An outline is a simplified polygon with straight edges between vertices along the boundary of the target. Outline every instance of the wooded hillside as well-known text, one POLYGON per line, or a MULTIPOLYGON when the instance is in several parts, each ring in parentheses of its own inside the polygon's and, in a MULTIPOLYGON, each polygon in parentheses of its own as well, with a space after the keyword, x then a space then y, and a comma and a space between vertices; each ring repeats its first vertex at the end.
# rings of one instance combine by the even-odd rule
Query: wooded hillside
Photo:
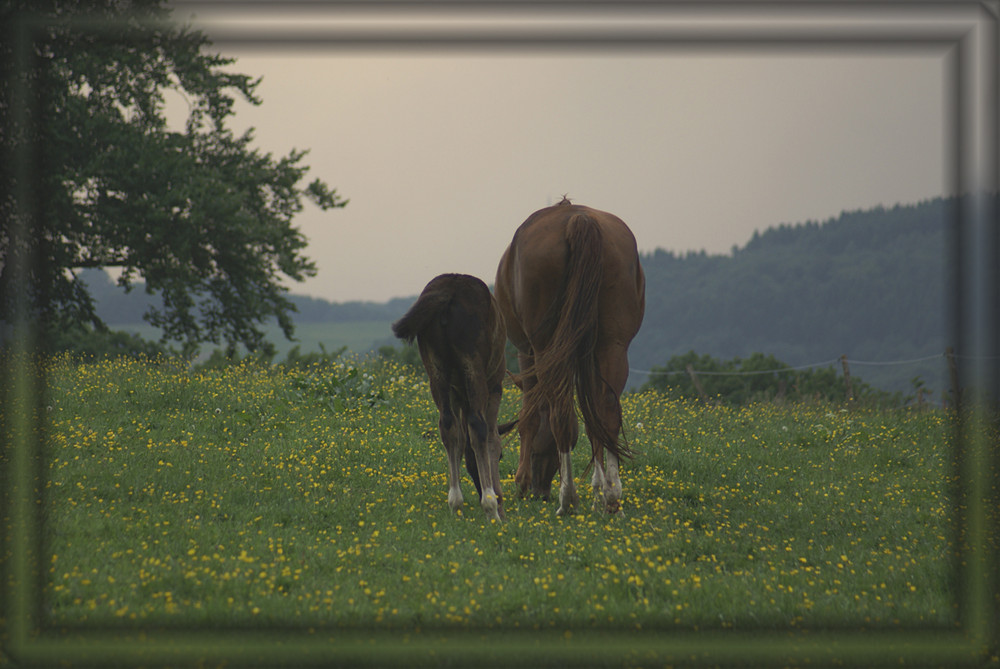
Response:
MULTIPOLYGON (((629 353, 633 369, 644 369, 691 350, 721 358, 745 357, 755 352, 771 354, 790 365, 804 365, 830 360, 845 354, 854 360, 887 363, 944 354, 949 323, 945 297, 949 254, 946 231, 955 200, 937 199, 915 205, 843 213, 833 220, 779 226, 754 235, 746 245, 727 256, 690 253, 682 256, 661 250, 642 256, 647 278, 647 318, 629 353)), ((855 372, 881 386, 891 383, 893 389, 908 390, 909 380, 920 374, 936 390, 940 381, 926 376, 944 373, 944 358, 923 364, 863 366, 855 372)))

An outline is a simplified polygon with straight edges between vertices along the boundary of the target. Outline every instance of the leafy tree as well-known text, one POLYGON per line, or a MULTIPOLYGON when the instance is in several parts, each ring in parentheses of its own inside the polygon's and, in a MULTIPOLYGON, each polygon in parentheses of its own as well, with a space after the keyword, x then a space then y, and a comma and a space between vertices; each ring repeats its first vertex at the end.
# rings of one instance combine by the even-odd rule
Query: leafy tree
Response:
POLYGON ((252 350, 269 348, 258 325, 273 317, 291 339, 293 306, 279 282, 285 277, 300 281, 316 272, 315 264, 303 255, 307 239, 291 224, 306 198, 325 210, 347 204, 321 180, 300 184, 309 168, 300 164, 306 152, 294 150, 280 159, 254 149, 252 129, 239 136, 226 126, 237 98, 260 105, 255 89, 261 81, 226 69, 235 61, 209 52, 210 41, 201 32, 171 22, 166 0, 12 0, 0 12, 0 249, 0 324, 13 322, 16 311, 57 330, 69 323, 86 323, 104 330, 86 286, 76 276, 85 267, 119 267, 119 284, 129 290, 142 278, 147 292, 160 294, 163 305, 151 307, 144 318, 191 351, 201 342, 241 344, 252 350), (183 129, 173 129, 165 115, 165 91, 179 92, 190 104, 183 129))

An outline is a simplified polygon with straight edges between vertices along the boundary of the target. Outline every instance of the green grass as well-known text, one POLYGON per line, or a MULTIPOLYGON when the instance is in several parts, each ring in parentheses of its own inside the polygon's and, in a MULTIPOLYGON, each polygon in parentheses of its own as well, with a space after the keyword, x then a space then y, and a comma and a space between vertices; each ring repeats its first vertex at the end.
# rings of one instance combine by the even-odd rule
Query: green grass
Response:
MULTIPOLYGON (((582 473, 590 453, 583 438, 573 457, 583 506, 572 517, 556 517, 556 504, 515 498, 516 438, 507 441, 501 467, 507 518, 503 524, 486 521, 468 477, 462 482, 467 503, 457 515, 448 509, 444 452, 437 435, 437 417, 423 372, 384 359, 334 360, 299 369, 245 362, 196 372, 177 360, 79 362, 61 356, 46 362, 39 611, 44 629, 60 631, 62 646, 49 635, 38 651, 54 663, 88 652, 95 663, 130 658, 144 664, 194 659, 375 661, 404 663, 481 658, 486 649, 504 662, 549 660, 644 666, 686 658, 767 659, 786 665, 804 652, 819 660, 839 657, 836 650, 890 657, 915 643, 946 665, 963 646, 957 592, 951 419, 943 412, 852 410, 827 405, 724 408, 670 401, 650 391, 623 399, 627 434, 639 455, 623 465, 623 513, 612 518, 591 507, 589 485, 582 473), (171 642, 166 630, 230 629, 216 640, 189 635, 171 642), (71 641, 97 628, 125 637, 98 636, 84 646, 71 641), (318 642, 285 659, 280 643, 318 642), (792 643, 764 653, 762 643, 776 636, 792 643), (903 634, 870 648, 867 634, 903 634), (861 634, 831 647, 830 631, 861 634), (721 635, 709 646, 690 645, 706 634, 721 635), (230 632, 257 631, 226 642, 230 632)), ((515 416, 519 391, 506 390, 501 418, 515 416)))
MULTIPOLYGON (((44 504, 44 615, 55 624, 139 622, 143 623, 280 624, 345 628, 592 629, 866 627, 957 624, 953 585, 948 423, 942 412, 847 412, 825 406, 721 409, 667 401, 655 394, 628 395, 625 404, 627 431, 640 455, 623 466, 624 513, 611 519, 590 507, 589 482, 581 477, 589 452, 584 439, 573 456, 584 505, 572 518, 555 517, 555 503, 516 499, 512 477, 517 462, 517 443, 508 440, 501 466, 507 522, 486 522, 469 479, 462 481, 467 505, 455 516, 446 505, 445 457, 435 429, 437 417, 423 374, 382 361, 365 361, 350 373, 347 362, 298 370, 243 365, 194 373, 176 362, 144 363, 127 360, 82 364, 61 358, 50 363, 44 504)), ((506 391, 502 417, 515 416, 518 393, 506 391)))

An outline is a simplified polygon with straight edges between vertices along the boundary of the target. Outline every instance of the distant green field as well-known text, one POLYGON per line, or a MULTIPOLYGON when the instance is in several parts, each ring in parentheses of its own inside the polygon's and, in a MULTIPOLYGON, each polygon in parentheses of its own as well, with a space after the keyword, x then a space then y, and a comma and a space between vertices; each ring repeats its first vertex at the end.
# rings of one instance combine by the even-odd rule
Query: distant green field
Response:
MULTIPOLYGON (((277 350, 277 358, 282 359, 294 346, 298 345, 302 353, 320 351, 320 344, 328 351, 334 351, 345 346, 352 352, 363 353, 387 340, 396 341, 391 333, 391 321, 359 321, 342 323, 311 323, 297 324, 295 331, 296 342, 287 340, 277 325, 268 326, 264 328, 268 340, 274 344, 277 350)), ((161 333, 159 329, 147 324, 131 324, 109 325, 113 329, 133 333, 152 341, 158 340, 161 333)), ((204 347, 203 354, 210 352, 210 347, 204 347)))

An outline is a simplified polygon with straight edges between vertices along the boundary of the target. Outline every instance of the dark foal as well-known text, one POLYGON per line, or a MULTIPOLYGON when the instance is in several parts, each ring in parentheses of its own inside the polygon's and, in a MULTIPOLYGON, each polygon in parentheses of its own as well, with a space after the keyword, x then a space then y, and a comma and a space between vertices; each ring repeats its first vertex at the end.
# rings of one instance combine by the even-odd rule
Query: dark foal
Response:
POLYGON ((449 463, 449 484, 448 503, 454 511, 464 503, 460 487, 460 461, 464 453, 466 469, 472 477, 487 517, 500 520, 504 515, 499 473, 501 446, 497 420, 506 366, 504 352, 506 332, 502 315, 486 284, 476 277, 459 274, 444 274, 430 281, 409 311, 392 326, 395 336, 410 342, 416 339, 422 361, 429 377, 431 392, 440 415, 439 427, 449 463))

